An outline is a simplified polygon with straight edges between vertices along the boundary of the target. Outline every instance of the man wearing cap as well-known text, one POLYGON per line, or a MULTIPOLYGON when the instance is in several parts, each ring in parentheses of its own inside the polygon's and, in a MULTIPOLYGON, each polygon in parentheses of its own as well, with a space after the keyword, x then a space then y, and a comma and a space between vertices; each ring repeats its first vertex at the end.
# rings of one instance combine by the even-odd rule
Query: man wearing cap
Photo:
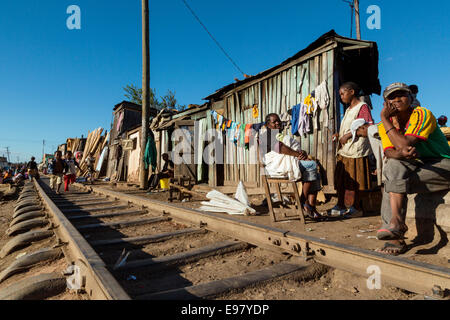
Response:
POLYGON ((403 237, 408 229, 405 222, 407 201, 407 194, 436 192, 450 189, 450 148, 445 137, 437 124, 436 118, 429 110, 423 107, 412 107, 413 98, 409 87, 402 83, 395 83, 386 88, 383 95, 385 100, 384 107, 381 113, 381 122, 378 127, 385 155, 387 160, 384 166, 384 175, 385 181, 381 212, 383 226, 377 233, 377 239, 382 240, 389 240, 383 248, 376 250, 382 253, 393 255, 397 255, 406 251, 407 247, 403 237))

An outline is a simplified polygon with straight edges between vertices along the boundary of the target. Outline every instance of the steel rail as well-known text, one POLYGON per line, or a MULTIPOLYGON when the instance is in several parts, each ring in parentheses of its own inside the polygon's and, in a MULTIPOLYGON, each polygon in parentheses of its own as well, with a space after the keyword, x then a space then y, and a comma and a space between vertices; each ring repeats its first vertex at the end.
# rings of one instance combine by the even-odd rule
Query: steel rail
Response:
POLYGON ((188 209, 180 205, 167 203, 138 196, 117 192, 99 187, 74 184, 78 187, 95 193, 120 199, 164 213, 168 213, 176 220, 187 223, 201 225, 211 231, 217 232, 266 249, 285 252, 310 259, 328 266, 350 272, 369 279, 373 276, 378 277, 382 285, 389 285, 419 294, 430 295, 436 287, 440 287, 443 292, 450 289, 450 269, 407 259, 403 257, 385 255, 377 252, 318 238, 303 234, 239 220, 230 216, 204 212, 188 209))
POLYGON ((34 179, 34 184, 45 206, 50 214, 55 227, 54 231, 62 247, 65 257, 69 264, 74 264, 79 267, 82 275, 85 289, 90 298, 94 300, 132 300, 129 296, 123 289, 117 281, 108 270, 105 264, 102 260, 78 231, 59 209, 51 200, 44 190, 43 183, 39 180, 34 179))

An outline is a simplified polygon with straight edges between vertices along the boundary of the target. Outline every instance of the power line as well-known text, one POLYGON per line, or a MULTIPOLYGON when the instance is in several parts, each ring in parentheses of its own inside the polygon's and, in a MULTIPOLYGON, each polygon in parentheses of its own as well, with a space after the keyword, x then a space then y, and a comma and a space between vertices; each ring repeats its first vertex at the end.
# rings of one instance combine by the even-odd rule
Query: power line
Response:
POLYGON ((185 5, 191 13, 200 24, 205 30, 212 39, 220 49, 231 62, 236 68, 237 70, 245 76, 245 74, 233 60, 228 54, 225 50, 220 44, 209 31, 199 18, 187 3, 185 0, 182 0, 185 5))

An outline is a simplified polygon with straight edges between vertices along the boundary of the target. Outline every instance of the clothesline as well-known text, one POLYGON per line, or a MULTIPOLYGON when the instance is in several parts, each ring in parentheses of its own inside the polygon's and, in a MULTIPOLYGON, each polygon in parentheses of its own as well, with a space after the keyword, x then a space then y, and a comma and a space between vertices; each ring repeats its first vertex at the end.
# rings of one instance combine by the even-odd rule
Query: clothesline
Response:
MULTIPOLYGON (((312 133, 314 120, 316 120, 318 108, 319 109, 323 110, 324 127, 328 127, 328 114, 327 110, 330 100, 327 88, 327 81, 325 80, 312 92, 304 99, 303 103, 293 106, 292 109, 291 116, 283 114, 281 117, 283 121, 289 121, 291 125, 291 131, 293 135, 304 135, 312 133)), ((264 122, 255 124, 240 123, 226 118, 214 110, 210 112, 217 130, 224 132, 228 140, 234 143, 238 146, 248 149, 250 140, 251 130, 259 131, 264 126, 264 122)), ((253 108, 253 114, 259 114, 259 111, 255 110, 256 104, 253 108)))

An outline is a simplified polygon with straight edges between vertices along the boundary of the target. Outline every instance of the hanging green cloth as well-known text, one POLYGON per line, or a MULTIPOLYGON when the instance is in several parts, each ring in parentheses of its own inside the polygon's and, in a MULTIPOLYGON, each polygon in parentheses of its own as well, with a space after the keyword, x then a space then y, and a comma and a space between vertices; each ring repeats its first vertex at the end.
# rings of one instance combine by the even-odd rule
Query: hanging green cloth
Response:
POLYGON ((145 169, 147 170, 148 169, 150 164, 152 166, 152 170, 155 171, 157 166, 157 154, 156 145, 153 133, 150 129, 147 141, 146 148, 144 156, 145 169))

